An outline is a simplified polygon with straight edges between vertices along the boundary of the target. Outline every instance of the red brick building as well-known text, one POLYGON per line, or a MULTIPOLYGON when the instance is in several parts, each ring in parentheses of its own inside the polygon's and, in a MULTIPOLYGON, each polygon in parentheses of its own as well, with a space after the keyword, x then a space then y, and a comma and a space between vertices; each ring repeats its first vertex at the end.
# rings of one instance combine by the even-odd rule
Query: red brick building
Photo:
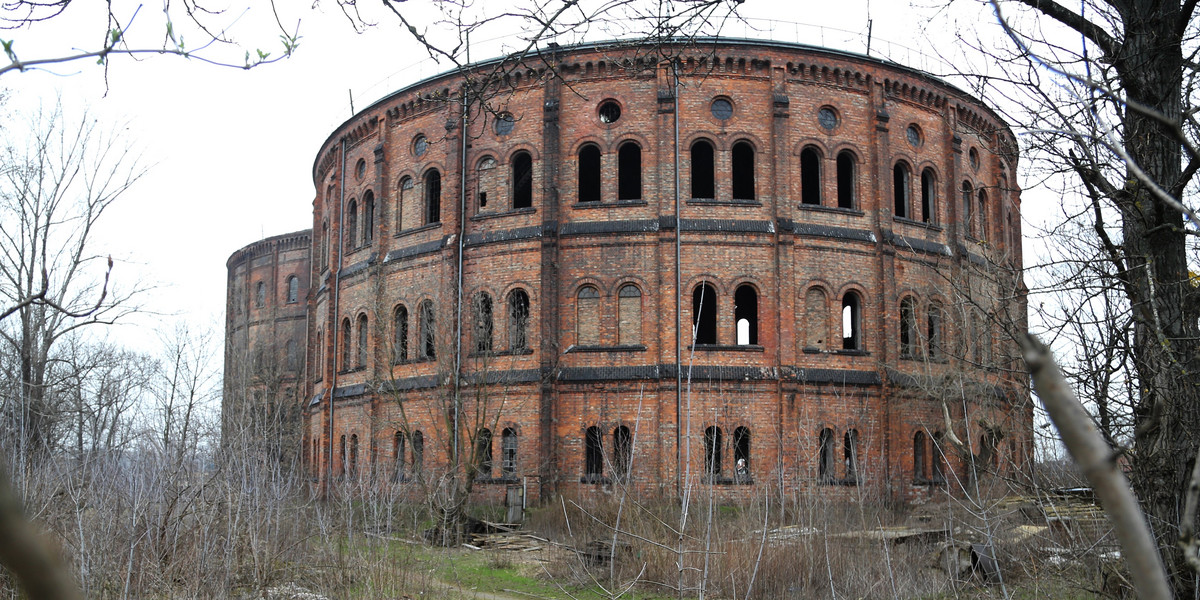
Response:
POLYGON ((651 492, 674 493, 685 481, 712 486, 724 497, 751 495, 761 486, 859 485, 900 498, 915 498, 966 469, 957 452, 938 452, 948 404, 957 434, 979 446, 981 418, 1003 433, 989 468, 1010 470, 1031 452, 1032 413, 1010 333, 1024 325, 1016 142, 1005 123, 980 100, 921 72, 871 58, 799 45, 711 40, 681 47, 598 44, 548 50, 520 61, 498 59, 411 85, 359 112, 330 135, 315 159, 311 273, 307 273, 307 353, 302 449, 314 478, 410 480, 436 472, 455 428, 479 466, 477 493, 525 480, 532 494, 591 493, 625 481, 651 492))

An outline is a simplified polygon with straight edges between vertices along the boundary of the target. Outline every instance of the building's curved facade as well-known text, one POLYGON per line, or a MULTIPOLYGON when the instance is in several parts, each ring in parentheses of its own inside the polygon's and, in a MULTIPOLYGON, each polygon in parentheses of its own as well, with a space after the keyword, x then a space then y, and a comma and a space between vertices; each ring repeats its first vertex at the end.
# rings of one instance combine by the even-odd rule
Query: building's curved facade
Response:
POLYGON ((263 239, 234 252, 227 261, 226 345, 222 410, 222 437, 225 445, 236 444, 242 449, 262 451, 290 460, 298 457, 302 400, 307 390, 304 374, 307 347, 309 282, 311 274, 311 232, 306 230, 263 239))
POLYGON ((877 487, 898 498, 916 498, 960 469, 958 454, 936 460, 945 399, 959 428, 983 419, 1005 433, 993 463, 1002 470, 1020 463, 1031 449, 1031 411, 1021 377, 1009 374, 1016 347, 1003 333, 1024 324, 1015 139, 1003 121, 982 102, 925 74, 867 57, 797 45, 713 40, 674 48, 605 44, 559 48, 516 65, 500 60, 426 80, 380 100, 334 130, 316 157, 303 449, 314 477, 366 477, 384 470, 399 482, 437 471, 453 421, 447 402, 459 395, 458 428, 486 464, 476 491, 523 479, 534 494, 599 490, 623 480, 649 491, 672 492, 688 480, 737 497, 757 486, 847 484, 877 487), (466 92, 492 77, 485 103, 466 92))

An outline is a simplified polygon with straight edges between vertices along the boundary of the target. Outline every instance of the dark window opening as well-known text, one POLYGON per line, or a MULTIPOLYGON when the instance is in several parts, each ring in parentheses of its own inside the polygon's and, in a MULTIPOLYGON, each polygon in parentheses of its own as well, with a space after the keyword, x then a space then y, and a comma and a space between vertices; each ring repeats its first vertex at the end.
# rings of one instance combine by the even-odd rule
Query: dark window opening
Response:
POLYGON ((618 200, 640 200, 642 196, 642 178, 641 149, 635 142, 626 142, 619 147, 618 154, 618 200))
POLYGON ((979 189, 977 193, 978 207, 978 238, 986 240, 988 237, 987 197, 985 189, 979 189))
POLYGON ((931 304, 927 314, 926 349, 927 355, 931 360, 940 358, 942 342, 942 311, 940 305, 935 304, 931 304))
POLYGON ((936 180, 932 169, 927 168, 922 173, 921 181, 922 221, 926 223, 934 223, 936 184, 936 180))
POLYGON ((397 481, 402 480, 404 476, 405 456, 405 438, 402 431, 396 431, 393 440, 393 465, 392 480, 397 481))
POLYGON ((829 428, 825 428, 820 431, 818 442, 819 446, 818 459, 818 477, 821 482, 825 483, 829 483, 833 482, 835 478, 834 469, 834 447, 833 430, 829 428))
POLYGON ((926 439, 925 435, 922 431, 918 431, 914 434, 913 443, 914 477, 914 482, 922 482, 926 480, 926 439))
POLYGON ((352 337, 351 322, 349 318, 344 318, 342 326, 341 370, 349 370, 352 364, 351 359, 351 347, 352 337))
POLYGON ((715 199, 715 179, 714 150, 712 144, 704 139, 694 143, 691 148, 691 197, 698 199, 715 199))
POLYGON ((720 428, 715 426, 706 427, 704 434, 705 457, 705 474, 711 477, 716 476, 721 474, 722 453, 722 432, 720 428))
POLYGON ((913 358, 917 336, 917 324, 915 310, 915 302, 911 297, 907 297, 901 300, 900 311, 900 354, 901 358, 913 358))
POLYGON ((255 303, 257 308, 261 308, 265 307, 266 292, 265 283, 260 281, 256 284, 255 303))
POLYGON ((601 430, 597 427, 593 426, 586 429, 585 442, 585 476, 591 479, 597 479, 603 475, 603 464, 602 435, 601 430))
POLYGON ((513 193, 512 206, 515 209, 531 207, 533 190, 532 173, 532 160, 529 152, 519 152, 513 155, 511 164, 513 193))
POLYGON ((394 338, 393 342, 394 346, 393 350, 394 362, 400 362, 408 360, 408 313, 407 308, 403 305, 398 305, 394 312, 394 338))
POLYGON ((421 339, 419 347, 419 356, 422 358, 427 358, 431 359, 436 358, 435 335, 435 319, 432 300, 425 300, 420 304, 419 311, 419 331, 421 339))
POLYGON ((589 144, 580 149, 578 157, 578 202, 582 203, 591 202, 599 202, 601 195, 601 153, 597 146, 589 144))
POLYGON ((842 305, 842 333, 844 350, 857 350, 861 348, 861 303, 857 293, 849 292, 844 295, 842 305))
POLYGON ((440 173, 435 169, 428 172, 425 177, 424 187, 426 206, 426 224, 440 223, 441 184, 441 177, 440 173))
POLYGON ((364 192, 362 215, 363 226, 362 231, 362 237, 363 245, 369 245, 373 242, 374 227, 375 229, 374 220, 375 205, 373 193, 370 191, 364 192))
POLYGON ((710 284, 704 283, 697 286, 693 293, 693 302, 692 307, 693 311, 694 339, 694 344, 717 344, 717 302, 715 290, 710 284))
POLYGON ((858 433, 856 429, 851 429, 844 434, 844 464, 845 482, 851 484, 857 484, 859 481, 859 474, 858 433))
POLYGON ((742 426, 736 428, 733 435, 734 465, 734 473, 736 477, 741 478, 749 477, 750 471, 750 432, 748 428, 742 426))
POLYGON ((838 208, 855 209, 856 165, 853 154, 847 151, 840 152, 836 159, 838 208))
POLYGON ((960 216, 964 234, 973 237, 975 234, 972 216, 972 204, 973 188, 970 182, 964 181, 962 185, 962 213, 960 216))
POLYGON ((811 205, 821 205, 821 184, 820 157, 815 149, 808 147, 802 150, 800 158, 801 166, 801 198, 802 204, 811 205))
POLYGON ((621 117, 621 107, 616 101, 610 100, 606 100, 598 107, 598 114, 602 123, 608 124, 615 123, 621 117))
POLYGON ((490 295, 485 292, 480 292, 473 300, 475 352, 480 353, 492 352, 493 346, 493 332, 494 328, 493 311, 493 303, 490 295))
POLYGON ((347 216, 345 229, 346 243, 346 253, 353 251, 357 246, 356 239, 356 233, 358 225, 357 214, 357 204, 356 200, 352 200, 348 203, 347 212, 347 216))
POLYGON ((349 456, 349 476, 352 478, 357 478, 358 472, 359 440, 357 434, 353 434, 351 438, 349 456))
POLYGON ((423 433, 419 430, 412 432, 412 447, 411 456, 412 472, 416 474, 421 472, 423 463, 423 454, 424 444, 423 433))
POLYGON ((737 200, 755 200, 755 160, 753 147, 748 143, 743 141, 734 144, 732 150, 732 199, 737 200))
POLYGON ((909 171, 907 165, 903 163, 898 163, 894 166, 893 173, 894 217, 909 218, 909 171))
POLYGON ((529 298, 527 293, 522 289, 517 288, 510 292, 508 296, 509 322, 509 350, 525 350, 528 344, 527 331, 529 316, 529 298))
POLYGON ((474 457, 474 463, 476 471, 476 477, 485 479, 491 478, 493 469, 492 438, 492 434, 490 430, 486 428, 482 428, 477 434, 476 439, 474 457))
POLYGON ((622 425, 614 429, 613 434, 613 468, 615 476, 619 479, 625 479, 629 473, 631 468, 632 452, 632 438, 631 433, 628 427, 622 425))
POLYGON ((742 285, 736 289, 734 297, 734 314, 736 326, 736 341, 738 345, 758 345, 758 306, 756 290, 751 285, 742 285))
POLYGON ((487 207, 487 192, 482 191, 478 193, 478 198, 479 208, 482 209, 487 207))
POLYGON ((347 442, 346 437, 344 434, 340 436, 340 457, 339 474, 338 472, 339 479, 344 479, 346 474, 346 470, 348 459, 347 442))
POLYGON ((501 467, 502 477, 508 478, 513 476, 516 470, 517 454, 517 436, 515 430, 511 428, 505 428, 502 433, 502 462, 501 467))

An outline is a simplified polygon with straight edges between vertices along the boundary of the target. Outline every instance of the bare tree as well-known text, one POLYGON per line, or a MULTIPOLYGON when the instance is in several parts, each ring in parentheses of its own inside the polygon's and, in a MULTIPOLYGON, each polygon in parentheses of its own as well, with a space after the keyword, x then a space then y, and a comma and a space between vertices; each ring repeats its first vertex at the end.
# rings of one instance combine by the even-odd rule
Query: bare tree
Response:
POLYGON ((96 226, 107 211, 144 173, 130 147, 114 134, 102 130, 86 115, 76 120, 69 119, 58 106, 32 115, 25 131, 15 132, 0 158, 0 284, 0 302, 16 309, 0 327, 0 338, 11 359, 19 388, 4 398, 5 434, 15 442, 12 452, 24 461, 33 452, 45 451, 57 443, 53 431, 65 412, 48 393, 47 375, 58 344, 66 336, 91 325, 112 323, 136 310, 137 287, 119 289, 108 286, 108 258, 96 255, 92 247, 96 226))

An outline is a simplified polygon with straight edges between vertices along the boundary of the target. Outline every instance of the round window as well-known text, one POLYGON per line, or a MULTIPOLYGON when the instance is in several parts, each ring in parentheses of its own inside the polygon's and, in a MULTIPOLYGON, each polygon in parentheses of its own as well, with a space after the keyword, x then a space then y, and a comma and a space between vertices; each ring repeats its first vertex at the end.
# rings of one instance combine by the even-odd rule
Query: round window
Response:
POLYGON ((714 117, 720 120, 726 120, 732 117, 733 113, 733 106, 730 100, 723 98, 718 98, 713 100, 710 107, 711 113, 714 117))
POLYGON ((838 124, 838 117, 836 112, 830 107, 821 107, 817 115, 819 125, 826 130, 833 130, 838 124))
POLYGON ((512 132, 515 124, 515 120, 512 114, 507 112, 503 112, 498 115, 494 123, 494 132, 498 135, 507 135, 512 132))
POLYGON ((602 123, 610 124, 616 122, 621 117, 621 107, 615 100, 606 100, 599 105, 598 114, 602 123))
POLYGON ((362 179, 365 175, 366 165, 365 160, 359 159, 355 167, 355 175, 358 179, 362 179))
POLYGON ((428 139, 423 135, 419 135, 414 139, 413 146, 413 152, 415 156, 420 157, 428 150, 428 139))
POLYGON ((914 147, 919 147, 922 143, 922 136, 919 128, 915 124, 908 127, 906 133, 907 141, 914 147))

